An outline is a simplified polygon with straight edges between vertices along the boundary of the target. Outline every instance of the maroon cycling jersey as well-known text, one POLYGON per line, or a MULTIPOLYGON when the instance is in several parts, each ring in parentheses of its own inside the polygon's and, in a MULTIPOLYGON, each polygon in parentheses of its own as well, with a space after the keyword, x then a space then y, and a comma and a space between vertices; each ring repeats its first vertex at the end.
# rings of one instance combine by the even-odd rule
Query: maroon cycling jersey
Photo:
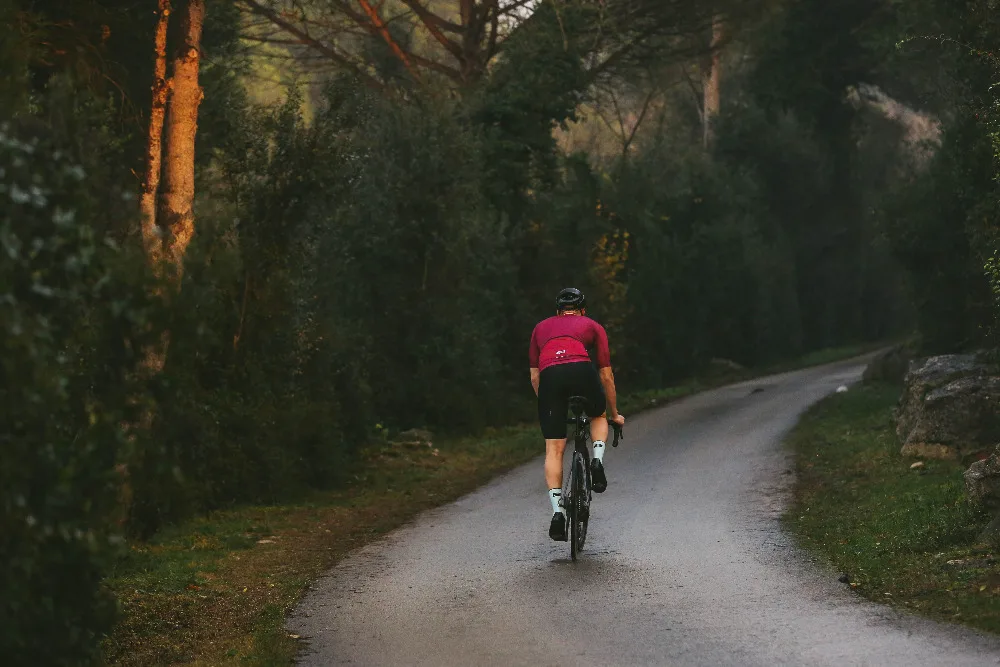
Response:
POLYGON ((551 366, 568 363, 589 362, 588 347, 596 352, 596 363, 599 368, 610 367, 610 354, 606 332, 602 326, 588 317, 579 315, 564 315, 550 317, 537 324, 532 333, 529 349, 529 366, 541 370, 551 366))

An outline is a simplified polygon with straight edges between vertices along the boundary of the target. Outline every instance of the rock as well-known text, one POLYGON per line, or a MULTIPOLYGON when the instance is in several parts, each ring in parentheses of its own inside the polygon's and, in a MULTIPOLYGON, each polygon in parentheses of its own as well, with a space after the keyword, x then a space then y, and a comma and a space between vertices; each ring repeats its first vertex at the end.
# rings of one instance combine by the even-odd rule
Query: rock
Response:
POLYGON ((994 512, 1000 512, 1000 445, 993 454, 986 459, 973 463, 964 474, 965 484, 968 498, 972 502, 994 512))
POLYGON ((979 370, 980 366, 974 355, 944 355, 915 360, 910 361, 909 369, 905 376, 903 390, 896 413, 897 434, 904 442, 920 410, 923 399, 929 391, 945 384, 952 379, 974 374, 979 370))
POLYGON ((904 453, 922 451, 928 452, 925 456, 933 458, 935 452, 943 453, 942 458, 955 458, 1000 440, 1000 376, 975 376, 961 378, 929 392, 924 398, 919 412, 904 443, 904 453), (941 452, 940 445, 947 447, 949 452, 941 452))
POLYGON ((910 465, 910 469, 916 469, 923 468, 925 464, 921 461, 917 461, 910 465))
POLYGON ((836 393, 844 393, 848 392, 848 387, 845 385, 837 386, 836 393))
POLYGON ((982 535, 982 539, 990 539, 1000 535, 1000 446, 998 446, 992 455, 971 465, 964 474, 967 496, 970 502, 983 508, 993 514, 994 518, 982 535))
POLYGON ((850 583, 850 579, 848 574, 844 573, 838 578, 838 582, 846 584, 850 583))
POLYGON ((981 360, 975 355, 942 355, 912 362, 904 383, 904 387, 896 413, 896 432, 903 444, 902 455, 939 459, 955 459, 1000 440, 1000 369, 981 360))
POLYGON ((879 353, 874 357, 864 371, 862 378, 863 383, 868 384, 879 382, 894 383, 902 382, 908 370, 912 356, 909 350, 903 345, 899 345, 879 353))

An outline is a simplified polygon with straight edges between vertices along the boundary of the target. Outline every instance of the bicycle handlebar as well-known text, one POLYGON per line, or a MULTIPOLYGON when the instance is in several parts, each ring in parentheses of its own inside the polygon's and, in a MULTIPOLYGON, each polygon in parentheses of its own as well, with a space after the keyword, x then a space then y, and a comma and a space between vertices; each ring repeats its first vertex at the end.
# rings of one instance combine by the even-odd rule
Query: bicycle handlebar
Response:
MULTIPOLYGON (((614 438, 612 444, 613 447, 617 448, 620 441, 624 439, 623 432, 623 426, 608 420, 609 424, 612 428, 614 433, 614 438)), ((567 418, 567 424, 576 425, 581 428, 585 426, 587 422, 587 420, 585 416, 573 417, 567 418)))
POLYGON ((613 429, 614 435, 612 446, 617 447, 620 439, 623 439, 623 426, 613 422, 610 423, 613 429))

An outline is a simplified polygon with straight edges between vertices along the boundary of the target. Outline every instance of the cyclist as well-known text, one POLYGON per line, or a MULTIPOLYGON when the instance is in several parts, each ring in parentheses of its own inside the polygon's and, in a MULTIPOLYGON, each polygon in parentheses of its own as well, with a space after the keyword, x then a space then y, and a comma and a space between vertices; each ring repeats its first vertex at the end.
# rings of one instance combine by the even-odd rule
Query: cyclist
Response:
POLYGON ((562 487, 563 454, 567 439, 567 420, 568 400, 572 395, 586 398, 585 411, 590 420, 593 455, 591 462, 591 474, 594 492, 601 493, 607 489, 607 481, 603 461, 608 433, 607 412, 614 423, 623 425, 626 419, 617 412, 615 386, 606 331, 600 324, 586 316, 586 302, 584 294, 576 288, 566 288, 559 292, 556 301, 556 315, 539 322, 532 332, 529 349, 530 380, 538 399, 539 422, 546 445, 545 476, 553 512, 549 533, 552 540, 566 541, 566 518, 564 510, 559 505, 562 487), (588 353, 588 347, 595 351, 596 370, 588 353))

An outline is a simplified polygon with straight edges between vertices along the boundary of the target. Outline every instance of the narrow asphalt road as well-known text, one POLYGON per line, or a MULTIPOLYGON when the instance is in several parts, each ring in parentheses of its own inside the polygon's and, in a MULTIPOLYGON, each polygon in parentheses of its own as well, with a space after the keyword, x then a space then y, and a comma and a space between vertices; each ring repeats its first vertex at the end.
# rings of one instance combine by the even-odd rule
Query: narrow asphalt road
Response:
POLYGON ((454 503, 426 513, 407 526, 350 556, 316 585, 289 621, 290 630, 308 639, 302 665, 550 666, 615 665, 838 665, 960 666, 1000 664, 1000 641, 959 628, 932 623, 863 601, 836 581, 836 573, 811 562, 780 529, 778 519, 786 502, 790 463, 779 442, 805 408, 840 385, 858 380, 863 366, 853 362, 785 374, 711 391, 628 420, 624 444, 606 455, 610 489, 595 499, 586 549, 577 563, 570 562, 568 545, 547 539, 549 512, 540 460, 515 470, 454 503))

